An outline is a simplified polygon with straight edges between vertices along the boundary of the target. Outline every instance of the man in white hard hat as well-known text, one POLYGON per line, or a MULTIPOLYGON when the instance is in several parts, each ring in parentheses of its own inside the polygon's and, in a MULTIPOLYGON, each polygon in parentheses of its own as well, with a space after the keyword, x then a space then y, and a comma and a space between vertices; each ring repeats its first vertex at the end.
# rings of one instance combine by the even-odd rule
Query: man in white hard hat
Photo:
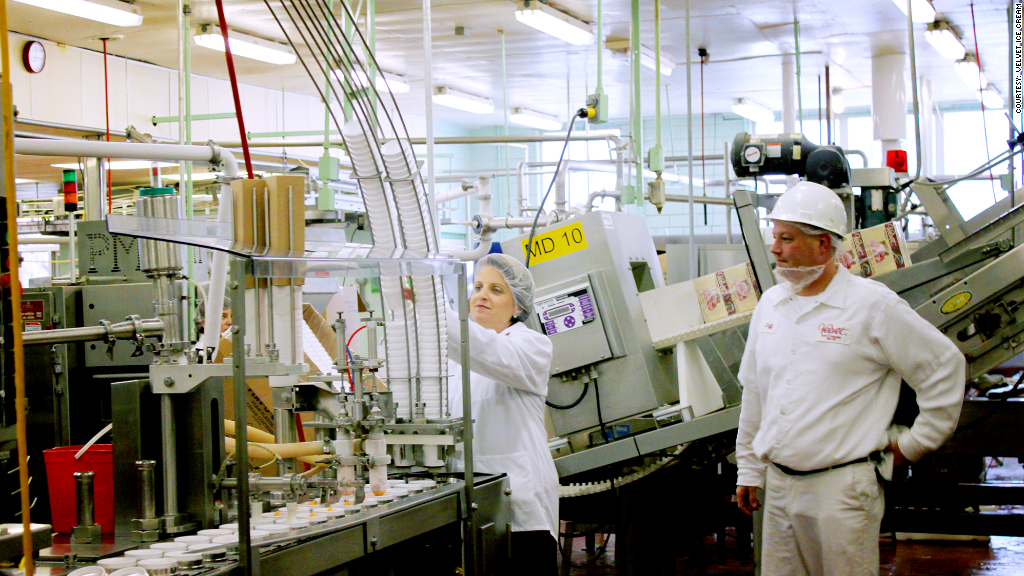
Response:
POLYGON ((878 534, 885 504, 878 477, 891 478, 892 466, 917 459, 940 446, 955 430, 964 393, 965 359, 954 344, 883 284, 852 275, 835 261, 836 248, 847 231, 845 210, 838 196, 825 186, 802 181, 782 194, 768 218, 774 222, 773 254, 777 260, 776 275, 784 281, 766 291, 753 314, 739 374, 743 395, 737 441, 738 480, 737 503, 748 514, 763 507, 755 491, 766 483, 761 575, 878 575, 878 534), (891 426, 902 379, 915 390, 920 413, 911 428, 891 426))

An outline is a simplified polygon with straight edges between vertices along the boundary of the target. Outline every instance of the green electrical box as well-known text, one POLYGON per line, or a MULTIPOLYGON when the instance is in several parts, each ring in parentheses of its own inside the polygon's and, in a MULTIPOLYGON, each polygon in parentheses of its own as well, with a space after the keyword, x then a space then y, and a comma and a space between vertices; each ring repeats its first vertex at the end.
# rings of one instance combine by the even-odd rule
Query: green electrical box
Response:
POLYGON ((598 92, 588 96, 586 102, 586 106, 595 110, 594 116, 588 116, 588 123, 593 124, 599 124, 608 122, 608 95, 603 92, 598 92))
POLYGON ((329 151, 325 150, 323 155, 319 158, 318 170, 319 178, 325 182, 339 179, 340 169, 340 163, 339 159, 330 155, 329 151))

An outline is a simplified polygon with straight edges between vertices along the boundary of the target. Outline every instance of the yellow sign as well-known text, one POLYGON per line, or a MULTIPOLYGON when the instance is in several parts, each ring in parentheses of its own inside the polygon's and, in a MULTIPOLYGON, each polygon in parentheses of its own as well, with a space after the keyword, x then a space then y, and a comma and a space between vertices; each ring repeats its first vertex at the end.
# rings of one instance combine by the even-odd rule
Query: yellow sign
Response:
POLYGON ((528 253, 527 248, 528 238, 521 241, 525 256, 529 257, 530 266, 545 262, 588 248, 581 222, 576 222, 542 234, 538 234, 533 237, 532 254, 528 253))
POLYGON ((964 308, 972 299, 972 293, 967 291, 963 291, 952 296, 944 302, 940 309, 943 314, 951 314, 964 308))

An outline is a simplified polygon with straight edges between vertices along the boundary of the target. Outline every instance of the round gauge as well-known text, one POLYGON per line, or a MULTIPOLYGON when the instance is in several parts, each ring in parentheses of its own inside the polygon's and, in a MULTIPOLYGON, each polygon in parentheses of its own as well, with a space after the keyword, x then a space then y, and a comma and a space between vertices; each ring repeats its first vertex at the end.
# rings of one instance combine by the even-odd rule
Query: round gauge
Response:
POLYGON ((758 163, 761 158, 761 152, 759 148, 755 146, 748 146, 744 151, 744 155, 747 162, 752 163, 758 163))
POLYGON ((31 41, 25 44, 23 51, 23 63, 27 71, 31 73, 38 73, 42 71, 45 65, 46 59, 45 47, 41 42, 35 41, 31 41))

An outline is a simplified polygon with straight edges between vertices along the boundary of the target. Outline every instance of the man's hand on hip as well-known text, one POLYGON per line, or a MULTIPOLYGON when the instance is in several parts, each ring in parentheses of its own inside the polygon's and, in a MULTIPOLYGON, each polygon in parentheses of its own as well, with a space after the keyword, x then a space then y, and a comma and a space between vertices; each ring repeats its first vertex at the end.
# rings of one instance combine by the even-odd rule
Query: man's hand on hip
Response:
POLYGON ((737 485, 736 492, 736 499, 739 509, 747 515, 752 515, 753 512, 761 508, 762 504, 758 498, 756 486, 749 486, 737 485))
POLYGON ((888 448, 888 451, 892 453, 894 457, 894 466, 900 466, 909 463, 907 459, 903 454, 898 445, 898 441, 893 441, 888 448))

